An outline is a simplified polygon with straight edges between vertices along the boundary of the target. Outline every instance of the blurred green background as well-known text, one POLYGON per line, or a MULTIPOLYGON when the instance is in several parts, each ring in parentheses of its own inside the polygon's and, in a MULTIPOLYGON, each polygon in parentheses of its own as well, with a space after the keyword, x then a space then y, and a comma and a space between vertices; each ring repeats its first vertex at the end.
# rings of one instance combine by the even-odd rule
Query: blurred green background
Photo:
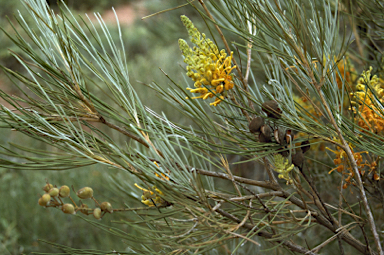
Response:
MULTIPOLYGON (((133 207, 142 206, 137 198, 141 195, 138 191, 130 196, 125 196, 115 186, 113 180, 117 177, 121 180, 132 178, 127 174, 98 165, 91 166, 63 171, 25 171, 0 168, 0 254, 29 254, 33 252, 60 252, 55 248, 37 240, 40 239, 77 248, 88 248, 106 250, 125 250, 127 245, 120 239, 114 237, 87 223, 79 217, 68 216, 53 208, 46 209, 38 206, 37 202, 46 180, 59 187, 63 185, 73 186, 77 189, 88 185, 93 188, 97 199, 110 201, 114 207, 124 207, 125 203, 133 207)), ((191 7, 185 7, 174 10, 169 14, 158 15, 141 21, 142 17, 158 11, 177 6, 181 3, 175 0, 168 1, 150 0, 116 0, 84 1, 66 0, 65 2, 74 13, 82 16, 86 13, 96 23, 93 13, 100 12, 109 27, 113 36, 118 40, 118 32, 116 28, 116 22, 112 7, 114 7, 119 18, 122 28, 128 61, 128 69, 130 73, 130 80, 146 105, 160 113, 169 112, 170 106, 159 98, 156 93, 144 85, 154 81, 166 87, 170 82, 159 68, 163 69, 173 80, 185 82, 183 77, 182 60, 177 41, 179 37, 189 38, 179 19, 180 14, 185 14, 192 18, 198 15, 191 7)), ((12 147, 11 143, 21 144, 43 150, 48 146, 11 130, 0 130, 0 144, 6 147, 12 147)), ((23 14, 27 13, 21 1, 0 1, 0 26, 6 30, 12 31, 6 16, 14 23, 14 15, 18 15, 18 9, 23 14)), ((0 32, 0 40, 2 44, 0 51, 0 63, 9 68, 23 72, 23 68, 9 55, 9 50, 20 52, 4 34, 0 32)), ((0 71, 0 88, 8 93, 15 94, 19 93, 4 74, 0 71)), ((103 223, 108 225, 111 220, 118 220, 127 216, 116 213, 103 218, 103 223)), ((51 8, 58 10, 56 1, 48 0, 51 8)), ((171 116, 175 119, 181 119, 183 115, 173 112, 171 116)), ((25 17, 30 26, 33 27, 33 23, 25 17)), ((130 193, 129 189, 123 192, 130 193)))

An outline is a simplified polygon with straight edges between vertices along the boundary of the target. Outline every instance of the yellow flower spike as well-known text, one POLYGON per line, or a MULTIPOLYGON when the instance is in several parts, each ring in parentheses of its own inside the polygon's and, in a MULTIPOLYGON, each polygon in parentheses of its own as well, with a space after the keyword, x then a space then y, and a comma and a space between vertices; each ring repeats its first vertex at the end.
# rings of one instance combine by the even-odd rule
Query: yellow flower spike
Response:
POLYGON ((191 48, 183 39, 179 39, 179 46, 184 56, 184 61, 187 65, 187 75, 195 82, 194 86, 197 88, 204 88, 207 90, 194 90, 188 89, 192 93, 201 93, 201 96, 193 97, 190 99, 204 99, 216 97, 215 101, 209 105, 217 106, 234 86, 231 73, 234 68, 237 67, 231 65, 232 61, 233 51, 228 55, 223 48, 220 52, 217 47, 205 34, 201 34, 189 19, 183 15, 181 19, 188 32, 191 42, 195 45, 191 48), (216 88, 219 86, 223 86, 218 89, 216 88))

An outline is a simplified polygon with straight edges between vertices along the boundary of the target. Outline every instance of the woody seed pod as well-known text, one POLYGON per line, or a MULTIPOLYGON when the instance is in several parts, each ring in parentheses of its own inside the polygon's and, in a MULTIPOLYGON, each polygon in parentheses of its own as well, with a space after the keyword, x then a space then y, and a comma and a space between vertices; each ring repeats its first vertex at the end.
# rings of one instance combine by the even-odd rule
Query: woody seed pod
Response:
POLYGON ((252 120, 249 125, 249 129, 251 133, 255 133, 260 131, 261 126, 265 125, 264 124, 264 118, 263 118, 259 116, 260 117, 257 117, 253 119, 252 120))
POLYGON ((269 125, 263 125, 260 130, 262 134, 263 134, 267 137, 271 137, 272 131, 272 130, 269 125))
POLYGON ((51 197, 49 194, 45 194, 38 200, 38 204, 41 206, 47 206, 49 204, 51 197))
POLYGON ((101 209, 99 208, 95 208, 93 212, 93 214, 94 218, 99 219, 101 218, 101 209))
POLYGON ((113 213, 112 205, 108 202, 104 202, 100 204, 100 207, 102 211, 106 211, 110 213, 113 213))
POLYGON ((262 133, 260 133, 259 136, 259 142, 263 143, 267 143, 271 142, 271 136, 267 136, 262 133))
POLYGON ((282 111, 281 110, 278 106, 278 103, 274 100, 270 100, 265 102, 262 104, 262 110, 267 113, 268 117, 274 118, 277 119, 281 118, 282 111))
POLYGON ((87 199, 93 197, 93 189, 89 187, 84 187, 77 191, 76 195, 81 199, 87 199))
POLYGON ((51 188, 48 193, 51 197, 55 197, 59 195, 59 189, 55 187, 56 188, 51 188))
POLYGON ((301 149, 303 153, 307 152, 310 148, 310 142, 308 141, 303 141, 301 144, 302 148, 301 146, 301 149))
POLYGON ((65 214, 75 214, 75 209, 73 205, 71 204, 66 203, 68 204, 64 204, 61 209, 65 214))
POLYGON ((69 196, 70 194, 70 190, 68 186, 64 185, 60 188, 59 192, 59 196, 63 198, 65 198, 69 196))
POLYGON ((304 155, 302 150, 300 150, 296 152, 297 153, 293 155, 292 159, 292 163, 300 169, 298 170, 302 171, 303 166, 304 162, 304 155))
POLYGON ((274 131, 274 135, 276 142, 283 146, 286 145, 287 141, 286 140, 286 131, 284 129, 280 128, 279 128, 275 130, 274 131))
POLYGON ((49 192, 50 189, 53 188, 53 185, 48 183, 43 187, 43 189, 45 192, 49 192))

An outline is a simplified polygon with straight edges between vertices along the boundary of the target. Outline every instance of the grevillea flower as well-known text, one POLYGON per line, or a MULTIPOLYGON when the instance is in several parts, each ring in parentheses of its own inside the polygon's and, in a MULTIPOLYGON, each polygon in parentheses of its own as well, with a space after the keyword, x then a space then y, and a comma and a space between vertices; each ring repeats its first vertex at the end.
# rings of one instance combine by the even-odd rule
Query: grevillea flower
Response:
POLYGON ((164 195, 163 192, 154 186, 153 187, 154 192, 141 187, 137 184, 135 183, 134 185, 138 188, 142 190, 143 190, 143 194, 141 197, 141 202, 146 205, 150 207, 156 206, 158 207, 167 206, 171 204, 169 203, 159 196, 164 195))
POLYGON ((368 71, 363 71, 362 76, 358 81, 358 83, 356 86, 356 92, 351 94, 354 98, 353 104, 354 102, 355 107, 353 108, 354 112, 359 113, 358 124, 361 128, 372 131, 378 133, 382 132, 384 129, 384 119, 379 108, 384 102, 384 89, 381 88, 384 82, 375 75, 371 77, 372 66, 368 71))
MULTIPOLYGON (((344 79, 345 83, 349 84, 357 78, 355 73, 355 69, 351 62, 350 62, 348 58, 347 58, 344 60, 339 61, 337 65, 338 71, 336 74, 336 81, 338 85, 339 90, 340 89, 342 88, 343 81, 344 79)), ((335 56, 334 58, 335 62, 337 59, 335 56)))
POLYGON ((190 98, 193 99, 202 98, 203 100, 215 97, 215 100, 209 105, 217 106, 226 96, 228 91, 234 87, 233 78, 230 72, 237 66, 232 66, 232 59, 233 53, 232 51, 229 57, 223 48, 220 52, 217 47, 210 39, 206 38, 204 33, 201 34, 193 24, 186 16, 182 15, 181 19, 189 34, 191 42, 196 46, 190 48, 186 41, 182 39, 179 39, 179 46, 184 57, 184 61, 187 65, 187 74, 194 82, 194 88, 186 88, 192 93, 201 94, 198 96, 190 98))
MULTIPOLYGON (((332 152, 336 155, 336 158, 333 160, 336 167, 330 170, 329 174, 336 170, 344 176, 348 176, 345 179, 345 183, 343 186, 344 189, 348 187, 349 184, 351 184, 351 181, 354 176, 354 172, 348 160, 346 153, 342 148, 338 147, 337 150, 333 150, 327 147, 326 148, 326 149, 332 152)), ((367 151, 355 152, 352 145, 350 143, 349 146, 352 153, 358 168, 359 173, 363 175, 364 175, 365 171, 363 170, 366 166, 370 168, 370 171, 374 170, 374 164, 370 164, 366 161, 363 160, 363 158, 362 154, 364 153, 368 154, 368 152, 367 151)), ((339 141, 339 140, 334 139, 334 140, 339 141)))

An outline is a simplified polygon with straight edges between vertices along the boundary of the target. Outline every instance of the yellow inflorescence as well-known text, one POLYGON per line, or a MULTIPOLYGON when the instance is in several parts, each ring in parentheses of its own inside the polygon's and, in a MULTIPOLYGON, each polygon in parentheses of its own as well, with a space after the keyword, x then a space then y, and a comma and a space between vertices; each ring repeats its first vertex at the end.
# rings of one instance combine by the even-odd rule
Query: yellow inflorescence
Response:
POLYGON ((232 61, 233 51, 229 57, 224 50, 219 51, 216 45, 211 40, 206 38, 205 33, 201 34, 189 19, 183 15, 181 19, 185 27, 187 28, 191 41, 195 46, 191 49, 185 40, 179 38, 179 46, 185 58, 184 61, 188 66, 186 67, 188 76, 194 81, 194 88, 186 88, 192 93, 197 93, 201 95, 190 98, 192 99, 202 98, 204 100, 208 98, 216 97, 215 101, 209 105, 217 106, 225 97, 228 91, 234 87, 233 78, 230 72, 237 66, 232 66, 232 61))
POLYGON ((138 188, 142 190, 143 190, 143 194, 141 197, 141 202, 146 205, 150 207, 156 206, 159 207, 168 205, 168 202, 161 198, 160 196, 165 194, 162 194, 164 193, 154 186, 153 185, 153 189, 157 192, 155 194, 154 192, 141 187, 137 184, 135 183, 134 185, 138 188))
POLYGON ((354 111, 359 113, 358 125, 364 129, 369 130, 376 133, 381 133, 384 129, 384 120, 380 113, 379 109, 376 107, 377 103, 384 103, 384 90, 382 87, 384 80, 380 79, 375 75, 371 77, 372 66, 368 71, 363 71, 362 76, 358 81, 358 83, 356 86, 356 92, 352 93, 352 97, 353 95, 355 100, 353 103, 357 106, 354 109, 354 111))

